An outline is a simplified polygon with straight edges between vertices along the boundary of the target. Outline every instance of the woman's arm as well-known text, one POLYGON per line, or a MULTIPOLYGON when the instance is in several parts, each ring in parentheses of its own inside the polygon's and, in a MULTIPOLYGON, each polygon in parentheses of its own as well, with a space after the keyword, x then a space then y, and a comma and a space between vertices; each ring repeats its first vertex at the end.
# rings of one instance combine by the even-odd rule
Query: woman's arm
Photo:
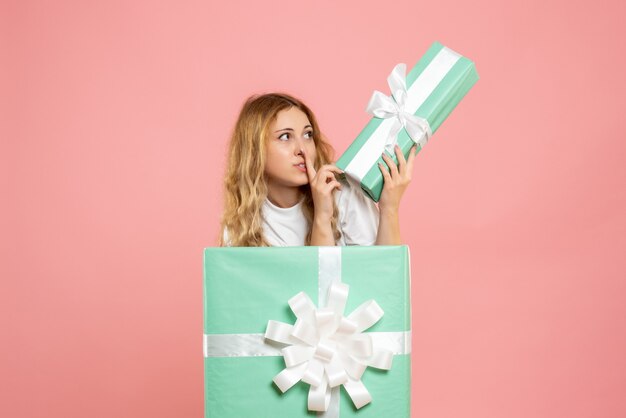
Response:
POLYGON ((335 246, 334 235, 331 226, 331 221, 333 213, 333 194, 337 189, 341 190, 341 185, 336 179, 333 173, 343 173, 340 169, 331 164, 324 165, 318 170, 314 169, 314 164, 308 155, 301 150, 302 155, 304 156, 307 173, 314 203, 314 216, 311 234, 311 246, 335 246))
POLYGON ((400 245, 401 243, 399 220, 398 212, 390 209, 386 210, 381 210, 378 230, 375 245, 400 245))
POLYGON ((326 219, 325 217, 316 215, 314 218, 312 228, 310 246, 334 246, 335 244, 331 223, 330 219, 326 219))
POLYGON ((398 162, 397 166, 387 154, 383 152, 383 158, 389 169, 383 163, 378 164, 383 175, 384 183, 383 189, 379 203, 380 216, 376 245, 401 245, 399 218, 398 214, 401 199, 404 192, 411 180, 411 176, 413 169, 413 162, 415 157, 416 145, 412 147, 409 154, 408 160, 404 158, 400 148, 396 145, 394 149, 398 162))

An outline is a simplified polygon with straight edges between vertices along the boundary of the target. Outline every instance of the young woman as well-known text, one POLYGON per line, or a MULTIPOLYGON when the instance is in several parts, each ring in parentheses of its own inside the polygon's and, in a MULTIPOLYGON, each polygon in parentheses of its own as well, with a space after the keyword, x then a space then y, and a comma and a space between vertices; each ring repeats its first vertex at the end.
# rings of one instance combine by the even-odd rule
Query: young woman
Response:
POLYGON ((384 178, 384 185, 378 207, 359 188, 337 180, 335 175, 343 172, 332 163, 333 151, 322 135, 313 112, 301 101, 287 94, 273 93, 249 97, 241 110, 230 141, 225 181, 225 204, 220 245, 225 246, 382 245, 401 245, 398 211, 402 195, 410 181, 415 153, 415 146, 406 160, 397 146, 395 152, 399 162, 397 166, 390 157, 383 153, 383 158, 387 165, 379 164, 384 178))

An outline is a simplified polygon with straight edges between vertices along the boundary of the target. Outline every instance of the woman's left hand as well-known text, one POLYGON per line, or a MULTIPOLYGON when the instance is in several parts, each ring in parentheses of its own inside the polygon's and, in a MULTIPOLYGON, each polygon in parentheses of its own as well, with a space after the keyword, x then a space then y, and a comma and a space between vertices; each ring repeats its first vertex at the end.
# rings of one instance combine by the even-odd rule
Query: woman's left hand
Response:
POLYGON ((385 153, 382 154, 383 159, 389 167, 389 170, 383 163, 378 163, 384 179, 384 184, 379 203, 379 208, 381 211, 398 211, 401 199, 406 189, 410 182, 413 169, 413 163, 416 152, 416 144, 411 148, 408 159, 405 158, 399 146, 395 145, 394 150, 398 161, 398 165, 385 153))

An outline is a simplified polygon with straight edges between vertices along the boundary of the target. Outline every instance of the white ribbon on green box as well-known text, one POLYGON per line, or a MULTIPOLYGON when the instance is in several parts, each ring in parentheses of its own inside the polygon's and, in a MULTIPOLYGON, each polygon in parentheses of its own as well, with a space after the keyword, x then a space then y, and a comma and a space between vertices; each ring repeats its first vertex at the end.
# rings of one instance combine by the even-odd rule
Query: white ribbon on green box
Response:
POLYGON ((440 125, 478 79, 473 63, 450 49, 438 43, 434 44, 405 78, 406 64, 398 64, 389 76, 388 81, 391 94, 387 96, 375 90, 365 110, 375 116, 363 130, 337 162, 337 166, 343 169, 351 182, 360 183, 363 190, 375 201, 379 200, 383 185, 383 177, 376 163, 383 162, 381 154, 385 151, 398 163, 392 148, 398 143, 406 159, 413 144, 418 144, 416 152, 420 151, 440 125))
POLYGON ((410 354, 411 331, 387 332, 363 332, 381 319, 384 313, 374 300, 366 301, 345 318, 343 314, 348 296, 349 286, 341 281, 341 247, 318 247, 318 306, 317 310, 307 294, 301 291, 288 302, 297 319, 294 325, 272 320, 268 322, 265 335, 257 333, 243 334, 204 334, 204 357, 283 356, 287 367, 272 380, 283 393, 301 380, 310 385, 308 405, 309 410, 318 412, 318 416, 325 418, 338 418, 340 414, 339 408, 340 384, 345 389, 357 409, 366 405, 373 399, 360 378, 368 366, 386 370, 391 368, 393 355, 410 354))

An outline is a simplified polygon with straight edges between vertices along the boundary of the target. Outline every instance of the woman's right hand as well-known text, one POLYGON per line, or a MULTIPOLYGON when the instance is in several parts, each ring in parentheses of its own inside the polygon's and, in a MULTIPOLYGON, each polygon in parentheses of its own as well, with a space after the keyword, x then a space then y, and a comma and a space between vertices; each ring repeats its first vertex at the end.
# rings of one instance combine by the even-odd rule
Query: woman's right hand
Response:
POLYGON ((302 149, 301 152, 305 159, 306 170, 310 185, 314 204, 314 217, 318 220, 330 221, 333 214, 333 192, 337 189, 341 190, 342 186, 336 178, 333 173, 341 174, 343 171, 331 163, 324 165, 317 170, 314 167, 314 163, 302 149))

